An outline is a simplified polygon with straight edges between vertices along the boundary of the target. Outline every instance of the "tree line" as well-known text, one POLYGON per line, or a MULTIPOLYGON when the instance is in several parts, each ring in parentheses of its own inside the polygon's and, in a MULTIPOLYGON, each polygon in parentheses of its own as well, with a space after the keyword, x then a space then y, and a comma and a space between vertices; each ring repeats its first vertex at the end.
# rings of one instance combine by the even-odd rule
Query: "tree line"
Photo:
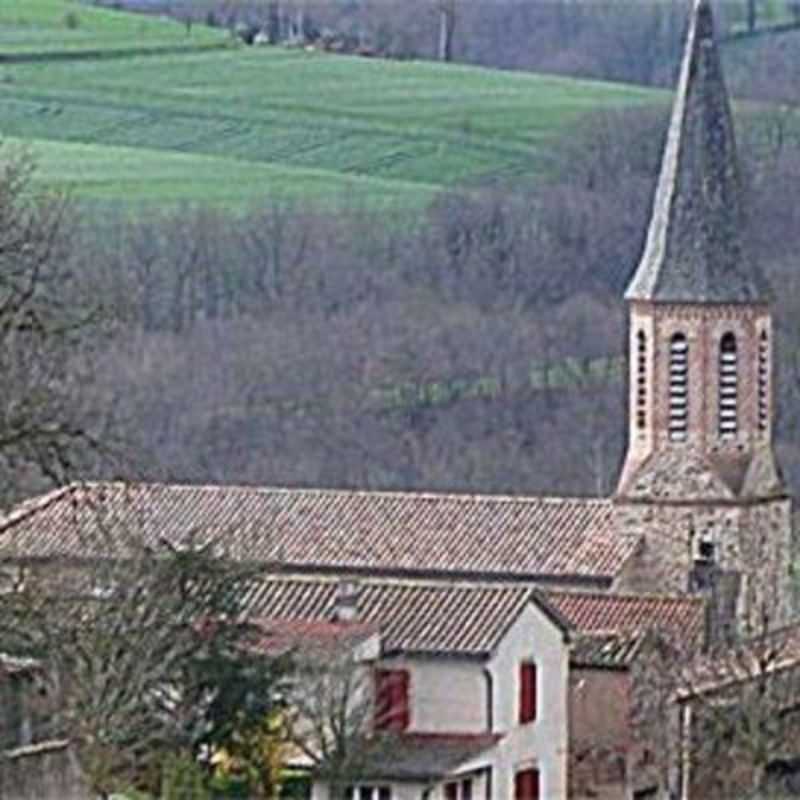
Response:
MULTIPOLYGON (((490 3, 467 0, 409 0, 403 3, 387 3, 382 0, 355 0, 343 4, 318 0, 94 0, 99 4, 125 9, 169 14, 184 23, 190 37, 194 22, 224 27, 245 42, 319 47, 330 50, 376 57, 456 61, 496 68, 544 72, 653 85, 673 85, 682 49, 687 7, 678 0, 655 3, 631 3, 511 0, 490 3)), ((800 24, 800 1, 768 5, 754 0, 719 4, 715 11, 720 35, 754 39, 762 31, 789 29, 800 24)), ((790 42, 754 48, 733 46, 736 59, 749 57, 746 50, 759 50, 751 64, 737 75, 738 89, 752 94, 761 91, 761 84, 783 84, 782 70, 775 70, 776 62, 792 64, 796 75, 797 60, 790 42)))
MULTIPOLYGON (((604 494, 612 489, 625 439, 625 316, 621 294, 641 251, 666 121, 664 110, 601 113, 553 153, 557 169, 535 185, 491 185, 443 194, 423 213, 387 218, 354 201, 327 209, 269 200, 239 216, 200 206, 96 221, 72 208, 31 205, 23 173, 19 185, 7 182, 4 251, 13 259, 11 234, 23 223, 41 239, 36 258, 20 261, 20 286, 4 271, 4 371, 9 377, 0 421, 0 467, 7 501, 74 476, 128 475, 155 480, 528 493, 604 494)), ((797 329, 795 252, 800 210, 793 199, 800 174, 800 150, 794 116, 785 110, 746 119, 740 137, 750 204, 750 240, 773 286, 780 344, 778 445, 793 488, 800 483, 800 431, 793 421, 800 388, 800 333, 797 329)))

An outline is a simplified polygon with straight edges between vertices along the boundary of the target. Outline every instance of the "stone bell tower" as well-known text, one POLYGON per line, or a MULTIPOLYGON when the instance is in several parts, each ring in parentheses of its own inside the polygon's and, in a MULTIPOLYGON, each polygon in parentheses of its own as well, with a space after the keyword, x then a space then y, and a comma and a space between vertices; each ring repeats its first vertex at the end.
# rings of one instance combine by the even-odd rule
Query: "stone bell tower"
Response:
POLYGON ((771 625, 783 619, 787 611, 791 507, 772 449, 773 393, 773 335, 768 294, 745 241, 743 205, 731 112, 713 32, 712 14, 708 0, 697 0, 693 9, 644 252, 625 295, 629 308, 629 435, 627 455, 614 499, 621 533, 643 538, 638 560, 621 582, 631 588, 648 591, 710 592, 740 621, 768 618, 771 625))

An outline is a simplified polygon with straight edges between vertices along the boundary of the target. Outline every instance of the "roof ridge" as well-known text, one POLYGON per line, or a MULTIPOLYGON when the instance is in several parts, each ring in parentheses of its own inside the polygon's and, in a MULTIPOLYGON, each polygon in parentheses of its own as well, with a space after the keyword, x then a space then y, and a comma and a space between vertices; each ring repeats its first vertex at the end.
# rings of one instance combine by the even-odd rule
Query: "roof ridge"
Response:
POLYGON ((32 515, 48 507, 65 495, 73 493, 76 489, 84 487, 86 483, 72 482, 51 490, 41 495, 35 495, 12 507, 7 514, 0 515, 0 533, 32 515))
POLYGON ((678 601, 688 601, 701 604, 706 600, 701 596, 697 596, 652 592, 615 592, 583 591, 576 589, 540 589, 547 596, 560 596, 623 599, 678 601))
POLYGON ((405 588, 435 589, 440 590, 465 589, 472 591, 485 590, 500 590, 527 595, 535 588, 523 582, 471 580, 467 578, 458 578, 447 582, 434 578, 408 578, 393 576, 354 576, 322 574, 268 572, 262 577, 265 581, 331 584, 335 585, 345 580, 351 580, 360 585, 395 586, 405 588))
POLYGON ((422 499, 468 501, 486 500, 494 502, 525 503, 563 503, 570 502, 597 505, 611 505, 611 498, 591 496, 527 495, 517 495, 504 493, 458 492, 436 492, 424 490, 361 489, 344 487, 275 486, 248 484, 176 483, 157 481, 129 481, 112 480, 108 481, 88 481, 78 484, 68 484, 61 489, 78 485, 82 487, 101 488, 105 487, 161 489, 176 491, 240 491, 258 494, 279 493, 283 494, 300 493, 327 495, 372 496, 395 498, 403 497, 422 499))

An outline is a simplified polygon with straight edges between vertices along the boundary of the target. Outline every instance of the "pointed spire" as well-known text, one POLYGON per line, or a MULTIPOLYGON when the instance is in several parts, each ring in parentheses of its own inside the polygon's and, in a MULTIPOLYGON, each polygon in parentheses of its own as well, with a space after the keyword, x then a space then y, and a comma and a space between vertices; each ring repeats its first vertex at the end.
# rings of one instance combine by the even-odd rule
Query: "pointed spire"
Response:
POLYGON ((744 217, 732 117, 713 31, 712 12, 708 0, 694 0, 686 44, 644 252, 636 272, 626 292, 626 299, 671 302, 743 303, 764 301, 766 295, 759 272, 748 257, 743 238, 744 217))

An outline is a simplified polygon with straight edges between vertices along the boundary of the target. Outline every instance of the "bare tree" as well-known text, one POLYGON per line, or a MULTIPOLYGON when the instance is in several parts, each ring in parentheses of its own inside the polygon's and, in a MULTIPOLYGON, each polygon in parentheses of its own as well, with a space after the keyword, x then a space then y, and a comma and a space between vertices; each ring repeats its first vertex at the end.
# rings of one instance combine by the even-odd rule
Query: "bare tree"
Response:
POLYGON ((633 723, 636 741, 641 742, 637 771, 647 771, 663 797, 673 799, 685 796, 685 792, 710 800, 732 800, 767 797, 783 773, 798 774, 800 766, 800 630, 797 625, 732 642, 721 642, 706 653, 694 654, 688 649, 655 637, 645 655, 636 662, 633 723))
POLYGON ((108 415, 96 409, 98 399, 84 391, 91 380, 93 349, 90 334, 98 332, 99 307, 91 301, 69 255, 77 223, 73 209, 64 196, 37 194, 32 185, 34 164, 26 154, 4 147, 0 152, 0 373, 4 389, 0 395, 0 505, 8 503, 48 482, 60 483, 100 451, 103 440, 111 449, 104 422, 108 415))
POLYGON ((154 788, 165 755, 178 753, 193 760, 204 746, 223 746, 235 728, 263 718, 275 702, 272 665, 249 647, 251 630, 239 617, 239 602, 253 572, 221 558, 213 542, 187 537, 183 543, 153 542, 118 521, 119 508, 93 508, 93 533, 86 533, 84 560, 57 560, 41 566, 15 560, 11 544, 4 548, 4 566, 18 578, 0 597, 0 651, 34 659, 53 714, 50 735, 59 734, 70 741, 86 785, 101 799, 126 786, 154 788))
POLYGON ((448 62, 452 61, 453 55, 453 43, 457 19, 457 0, 437 0, 437 8, 439 20, 438 55, 439 61, 448 62))
POLYGON ((378 633, 358 623, 338 625, 336 633, 321 637, 303 637, 296 640, 291 653, 290 687, 286 695, 288 737, 313 764, 315 777, 327 784, 332 800, 344 800, 348 785, 368 773, 369 765, 388 750, 392 730, 406 712, 402 703, 395 702, 391 687, 385 684, 377 697, 375 661, 380 651, 378 633))

